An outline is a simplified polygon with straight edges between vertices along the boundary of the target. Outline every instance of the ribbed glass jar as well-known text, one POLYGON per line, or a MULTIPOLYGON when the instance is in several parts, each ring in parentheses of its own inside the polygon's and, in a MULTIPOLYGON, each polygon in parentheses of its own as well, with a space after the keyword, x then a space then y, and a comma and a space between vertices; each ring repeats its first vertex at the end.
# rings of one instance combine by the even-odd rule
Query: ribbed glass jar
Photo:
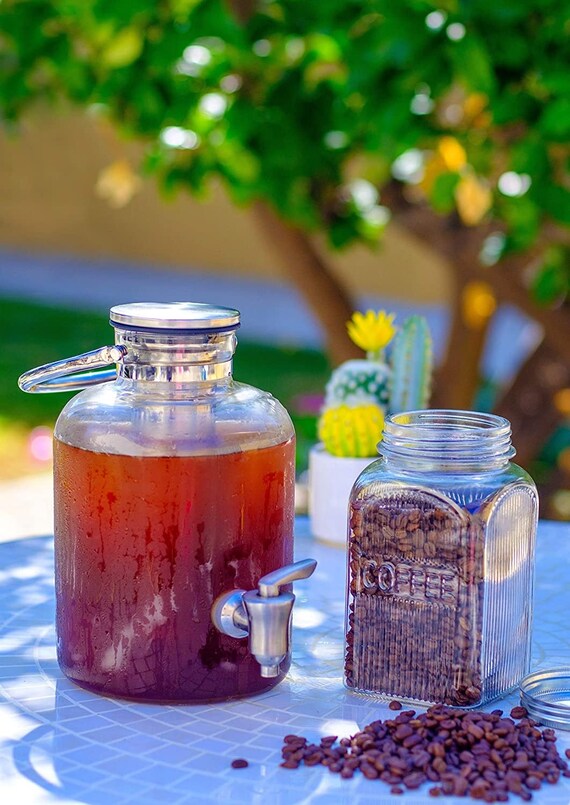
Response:
POLYGON ((365 469, 354 484, 349 505, 348 573, 346 631, 345 685, 353 691, 425 704, 441 702, 460 707, 477 707, 513 689, 529 669, 535 539, 538 511, 537 489, 528 474, 510 461, 514 454, 509 421, 494 415, 462 411, 430 410, 388 416, 379 450, 382 457, 365 469))

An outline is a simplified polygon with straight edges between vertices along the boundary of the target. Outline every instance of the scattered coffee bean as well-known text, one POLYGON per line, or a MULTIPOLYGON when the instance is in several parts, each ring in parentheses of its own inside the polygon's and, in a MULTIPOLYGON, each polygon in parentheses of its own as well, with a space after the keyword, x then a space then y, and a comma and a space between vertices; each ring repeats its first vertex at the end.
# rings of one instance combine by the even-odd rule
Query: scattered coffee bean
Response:
POLYGON ((360 765, 360 770, 363 775, 368 779, 376 779, 379 775, 378 770, 372 765, 370 763, 362 762, 360 765))
POLYGON ((288 734, 290 735, 286 735, 284 739, 283 739, 286 744, 292 743, 296 743, 300 741, 301 741, 306 744, 306 739, 305 739, 300 736, 299 736, 292 734, 288 734))
POLYGON ((242 758, 236 758, 238 759, 234 759, 231 763, 231 767, 235 769, 244 768, 248 767, 249 765, 248 761, 242 758))
POLYGON ((300 762, 292 759, 288 759, 283 762, 279 765, 283 768, 290 769, 295 769, 299 767, 300 763, 300 762))
POLYGON ((570 759, 570 749, 566 749, 565 752, 565 756, 570 759))
POLYGON ((398 711, 402 709, 402 705, 399 701, 395 700, 394 700, 390 702, 388 706, 390 710, 394 711, 398 711))
POLYGON ((515 706, 510 712, 511 718, 519 720, 528 716, 528 710, 523 706, 515 706))
POLYGON ((323 765, 344 779, 351 779, 358 771, 369 780, 380 780, 389 785, 392 794, 404 794, 406 790, 416 790, 427 782, 436 783, 428 790, 431 797, 447 796, 468 797, 490 803, 508 801, 511 792, 527 802, 545 784, 556 784, 562 776, 570 776, 568 764, 557 751, 555 731, 551 729, 540 730, 532 719, 522 716, 515 721, 511 718, 503 718, 500 709, 489 713, 474 710, 467 711, 436 704, 420 715, 411 710, 402 710, 399 701, 388 706, 402 711, 385 721, 376 720, 351 737, 338 740, 336 736, 327 736, 321 739, 320 746, 309 742, 301 736, 287 735, 282 750, 283 768, 296 769, 302 762, 307 766, 323 765))

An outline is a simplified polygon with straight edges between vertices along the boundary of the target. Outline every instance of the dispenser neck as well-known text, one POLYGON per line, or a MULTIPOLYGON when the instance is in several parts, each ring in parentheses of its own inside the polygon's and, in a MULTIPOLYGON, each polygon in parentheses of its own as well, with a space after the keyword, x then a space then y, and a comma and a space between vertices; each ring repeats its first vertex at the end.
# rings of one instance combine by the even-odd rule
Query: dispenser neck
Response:
POLYGON ((115 327, 115 344, 126 347, 127 353, 118 368, 118 377, 127 380, 181 384, 214 381, 230 378, 232 374, 233 356, 237 343, 237 338, 234 330, 218 332, 212 331, 143 330, 115 327))

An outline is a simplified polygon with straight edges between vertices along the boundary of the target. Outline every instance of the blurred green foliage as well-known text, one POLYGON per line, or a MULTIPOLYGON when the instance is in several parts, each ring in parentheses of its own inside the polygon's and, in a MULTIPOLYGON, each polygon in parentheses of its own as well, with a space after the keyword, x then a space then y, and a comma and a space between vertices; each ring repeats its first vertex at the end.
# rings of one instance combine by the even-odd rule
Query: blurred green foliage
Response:
MULTIPOLYGON (((264 198, 285 218, 306 230, 323 230, 333 246, 377 242, 389 216, 382 204, 382 187, 394 175, 442 214, 456 214, 466 226, 493 219, 505 234, 495 260, 510 250, 526 250, 536 245, 547 223, 562 227, 570 223, 569 137, 570 133, 570 17, 567 3, 556 0, 328 0, 314 3, 298 0, 1 0, 0 5, 0 114, 5 127, 17 122, 33 101, 66 98, 115 123, 127 135, 147 142, 143 170, 156 175, 166 195, 181 190, 202 194, 212 176, 222 181, 237 204, 264 198), (465 155, 451 162, 437 151, 445 137, 452 138, 465 155)), ((537 298, 548 302, 553 292, 543 290, 548 281, 559 290, 560 272, 553 265, 568 262, 568 252, 553 245, 545 263, 550 279, 536 279, 537 298)))
POLYGON ((567 299, 570 292, 570 257, 568 248, 551 248, 547 250, 540 268, 533 278, 532 290, 537 301, 543 304, 556 304, 567 299))
POLYGON ((113 332, 106 317, 86 310, 69 310, 21 300, 1 298, 0 303, 0 341, 10 347, 0 351, 0 417, 28 427, 53 424, 65 403, 72 397, 74 393, 23 394, 17 384, 18 377, 28 369, 90 350, 107 343, 113 343, 113 332))

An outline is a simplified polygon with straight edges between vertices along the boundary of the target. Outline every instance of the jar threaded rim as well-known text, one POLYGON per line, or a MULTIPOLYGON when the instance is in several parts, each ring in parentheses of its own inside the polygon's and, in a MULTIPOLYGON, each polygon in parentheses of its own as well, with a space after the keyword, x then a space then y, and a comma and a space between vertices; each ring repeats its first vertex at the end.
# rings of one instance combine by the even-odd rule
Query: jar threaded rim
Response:
POLYGON ((385 459, 399 463, 412 462, 419 469, 425 469, 427 464, 455 468, 461 471, 477 469, 496 469, 506 465, 515 454, 511 441, 511 427, 508 420, 498 415, 479 412, 447 409, 427 409, 391 414, 386 418, 382 440, 379 445, 379 452, 385 459))

